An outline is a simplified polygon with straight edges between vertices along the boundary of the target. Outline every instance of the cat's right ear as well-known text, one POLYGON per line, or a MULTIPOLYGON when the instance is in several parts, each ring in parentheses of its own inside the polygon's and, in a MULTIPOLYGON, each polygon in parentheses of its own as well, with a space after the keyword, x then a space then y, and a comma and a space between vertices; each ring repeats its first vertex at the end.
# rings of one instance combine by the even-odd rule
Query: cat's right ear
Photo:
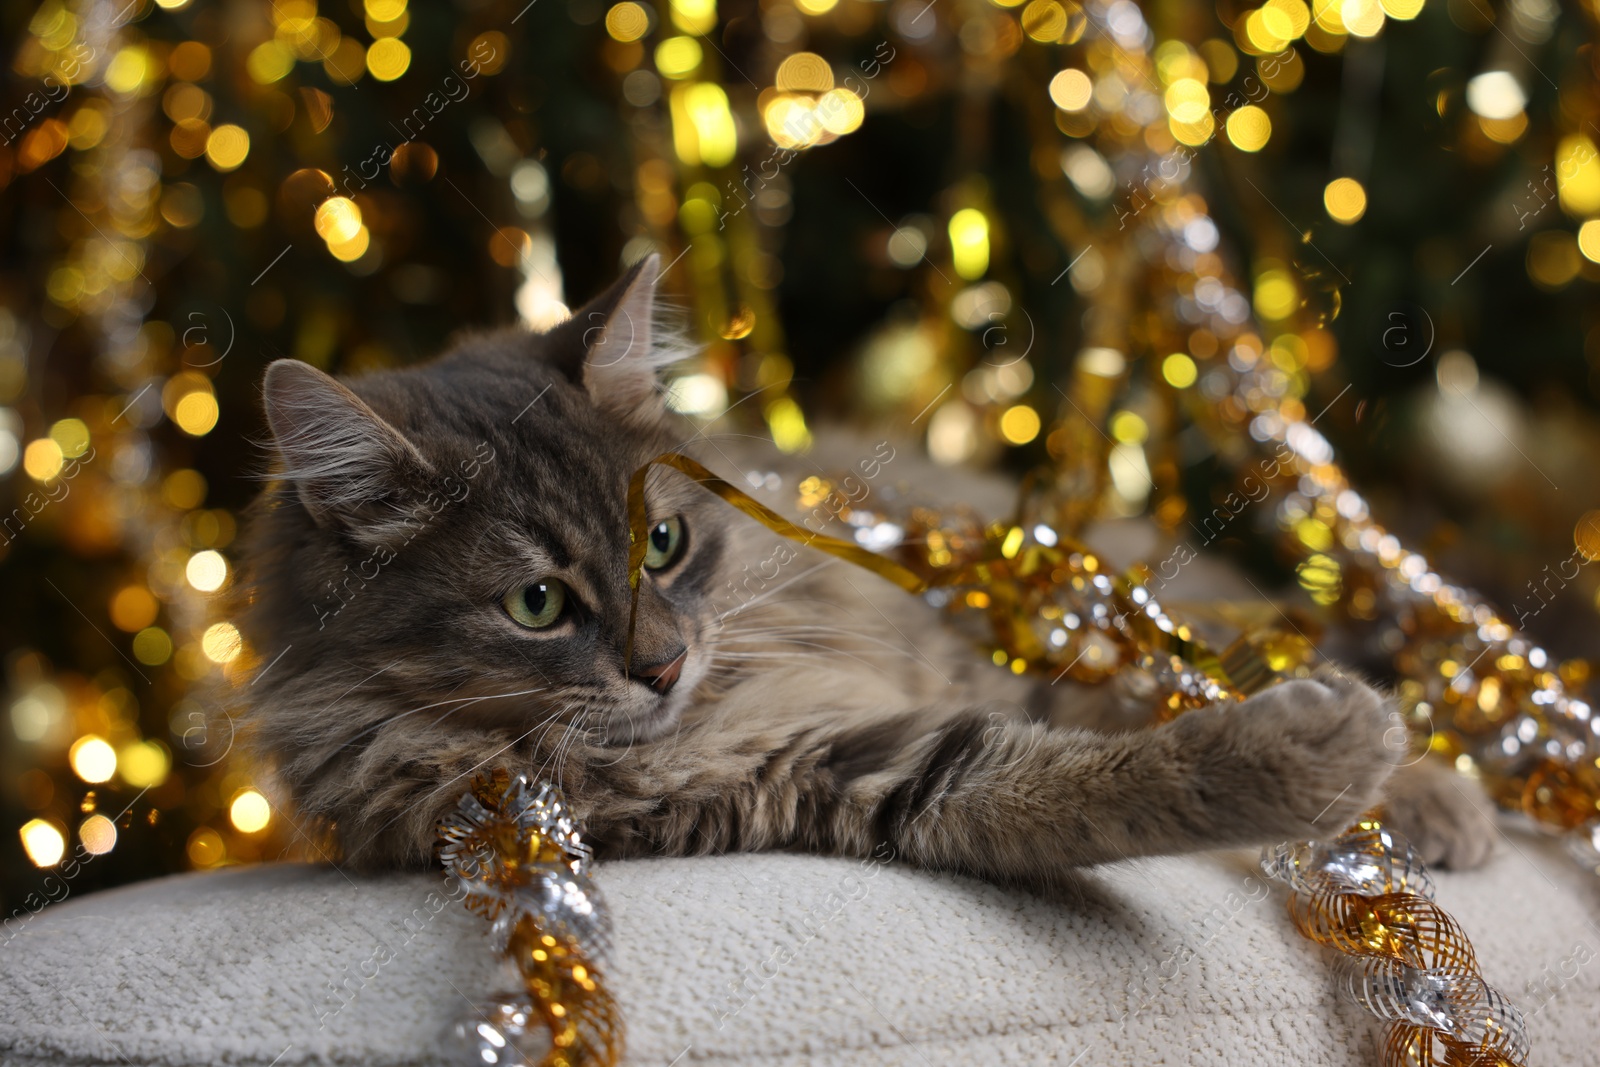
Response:
POLYGON ((268 366, 264 382, 265 412, 283 468, 279 476, 293 483, 303 504, 319 526, 344 530, 366 544, 381 545, 413 524, 408 502, 417 496, 417 486, 429 484, 432 469, 411 442, 343 384, 298 359, 280 359, 268 366))

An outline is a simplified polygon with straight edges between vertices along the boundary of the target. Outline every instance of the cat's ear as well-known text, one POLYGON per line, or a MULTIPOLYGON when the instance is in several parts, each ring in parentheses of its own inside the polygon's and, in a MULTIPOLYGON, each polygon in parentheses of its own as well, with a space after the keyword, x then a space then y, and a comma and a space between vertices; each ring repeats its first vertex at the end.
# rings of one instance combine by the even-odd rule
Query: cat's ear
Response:
POLYGON ((565 328, 577 333, 574 355, 581 353, 581 364, 574 360, 568 372, 583 385, 598 407, 631 420, 656 418, 664 409, 658 372, 684 355, 664 342, 657 314, 657 288, 661 272, 660 256, 652 253, 634 266, 608 290, 576 312, 565 328))
POLYGON ((379 544, 412 522, 407 502, 417 496, 417 486, 429 484, 432 469, 412 443, 339 381, 299 360, 279 359, 268 367, 264 382, 265 412, 283 468, 281 476, 294 484, 305 507, 320 527, 345 529, 364 542, 379 544))

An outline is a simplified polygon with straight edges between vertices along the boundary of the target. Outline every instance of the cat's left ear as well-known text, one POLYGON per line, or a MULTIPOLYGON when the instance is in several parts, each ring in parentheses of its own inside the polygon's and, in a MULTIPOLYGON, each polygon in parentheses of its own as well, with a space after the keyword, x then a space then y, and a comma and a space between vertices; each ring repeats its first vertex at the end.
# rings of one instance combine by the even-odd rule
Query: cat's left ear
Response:
POLYGON ((581 363, 569 367, 598 406, 628 420, 654 419, 665 409, 658 374, 663 367, 684 355, 664 343, 657 315, 657 288, 661 272, 660 255, 652 253, 634 266, 609 289, 577 312, 562 328, 578 335, 576 339, 581 348, 581 363))

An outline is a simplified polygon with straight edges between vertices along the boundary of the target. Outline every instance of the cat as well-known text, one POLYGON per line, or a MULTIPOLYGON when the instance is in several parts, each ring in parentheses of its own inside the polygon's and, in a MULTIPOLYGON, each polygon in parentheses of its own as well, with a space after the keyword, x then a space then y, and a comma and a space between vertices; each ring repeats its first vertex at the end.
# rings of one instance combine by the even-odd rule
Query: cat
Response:
MULTIPOLYGON (((793 512, 796 482, 816 467, 737 437, 696 430, 664 405, 660 371, 686 353, 662 328, 657 313, 658 257, 650 256, 572 317, 542 334, 513 330, 468 336, 437 361, 341 382, 303 363, 280 359, 266 370, 263 399, 277 467, 251 511, 243 563, 241 629, 260 666, 243 692, 249 751, 271 768, 301 818, 330 832, 343 862, 364 870, 425 866, 432 860, 436 825, 478 774, 501 768, 559 781, 600 857, 785 849, 855 856, 893 854, 911 864, 1045 890, 1078 867, 1135 857, 1332 835, 1382 798, 1431 859, 1465 867, 1481 862, 1491 836, 1482 808, 1447 770, 1411 765, 1388 697, 1337 666, 1147 730, 1120 727, 1106 693, 998 670, 931 605, 868 573, 769 532, 679 473, 654 467, 645 484, 650 526, 629 669, 628 478, 648 458, 679 449, 793 512)), ((908 446, 880 439, 846 462, 865 493, 919 470, 908 446)), ((968 480, 963 503, 994 489, 968 480)), ((940 469, 947 493, 963 477, 940 469)))

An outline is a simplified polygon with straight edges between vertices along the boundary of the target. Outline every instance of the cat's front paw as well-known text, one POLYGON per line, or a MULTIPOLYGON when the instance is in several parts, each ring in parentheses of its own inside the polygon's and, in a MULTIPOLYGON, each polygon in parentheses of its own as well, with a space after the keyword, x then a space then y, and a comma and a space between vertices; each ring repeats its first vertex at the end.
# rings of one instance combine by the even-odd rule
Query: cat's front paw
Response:
POLYGON ((1399 770, 1386 786, 1386 820, 1410 842, 1426 864, 1454 870, 1468 870, 1482 865, 1492 853, 1497 831, 1494 824, 1493 807, 1480 785, 1429 757, 1399 770))
POLYGON ((1325 667, 1312 678, 1282 682, 1227 711, 1237 732, 1234 743, 1249 748, 1239 756, 1259 771, 1261 787, 1271 829, 1286 836, 1326 838, 1337 834, 1359 815, 1381 801, 1384 783, 1406 755, 1406 736, 1387 696, 1336 667, 1325 667))

